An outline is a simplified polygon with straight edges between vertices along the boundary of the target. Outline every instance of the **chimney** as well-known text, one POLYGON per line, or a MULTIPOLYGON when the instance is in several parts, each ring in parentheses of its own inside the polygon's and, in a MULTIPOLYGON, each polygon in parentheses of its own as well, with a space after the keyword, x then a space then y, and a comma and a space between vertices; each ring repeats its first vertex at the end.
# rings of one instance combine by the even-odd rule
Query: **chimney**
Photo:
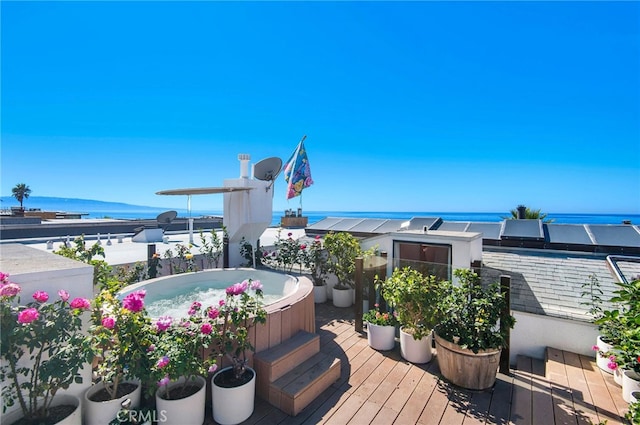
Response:
POLYGON ((249 167, 248 167, 250 159, 250 155, 248 154, 238 154, 238 161, 239 159, 241 163, 240 170, 240 178, 248 178, 249 176, 249 167))

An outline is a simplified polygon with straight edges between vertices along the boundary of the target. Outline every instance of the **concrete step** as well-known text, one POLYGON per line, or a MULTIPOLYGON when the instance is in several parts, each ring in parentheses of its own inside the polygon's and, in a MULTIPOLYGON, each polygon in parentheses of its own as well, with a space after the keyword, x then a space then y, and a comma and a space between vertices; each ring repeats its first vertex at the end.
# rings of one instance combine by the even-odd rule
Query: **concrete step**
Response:
POLYGON ((276 346, 255 354, 253 360, 257 376, 256 379, 256 389, 258 396, 269 401, 269 388, 270 384, 282 377, 296 367, 316 354, 320 352, 320 340, 318 335, 304 331, 300 331, 287 340, 276 346))
POLYGON ((319 395, 340 378, 341 368, 340 359, 319 352, 270 384, 268 401, 289 415, 295 416, 314 400, 319 395))

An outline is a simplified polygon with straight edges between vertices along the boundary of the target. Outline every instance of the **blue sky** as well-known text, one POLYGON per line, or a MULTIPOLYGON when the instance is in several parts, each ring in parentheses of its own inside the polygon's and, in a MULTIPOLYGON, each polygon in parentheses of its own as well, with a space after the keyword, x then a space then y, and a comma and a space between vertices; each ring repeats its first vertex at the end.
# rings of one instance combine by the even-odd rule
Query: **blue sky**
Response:
MULTIPOLYGON (((500 212, 522 204, 551 213, 640 213, 640 2, 45 2, 1 2, 1 195, 7 196, 18 182, 28 184, 34 196, 81 198, 184 209, 187 199, 155 195, 158 190, 222 185, 224 179, 239 177, 238 153, 250 153, 253 162, 273 155, 287 160, 304 134, 314 185, 303 192, 302 205, 305 210, 350 211, 500 212)), ((287 201, 283 175, 275 183, 274 210, 299 207, 299 197, 287 201)), ((222 195, 193 196, 192 209, 222 211, 222 195)))

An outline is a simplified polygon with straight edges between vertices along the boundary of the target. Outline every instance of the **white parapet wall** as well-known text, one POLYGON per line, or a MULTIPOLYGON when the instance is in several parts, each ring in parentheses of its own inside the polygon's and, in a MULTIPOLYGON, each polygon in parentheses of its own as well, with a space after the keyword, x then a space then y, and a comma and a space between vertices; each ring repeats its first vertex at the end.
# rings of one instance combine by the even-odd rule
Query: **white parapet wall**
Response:
MULTIPOLYGON (((93 278, 94 268, 87 264, 21 244, 1 244, 0 249, 0 271, 10 274, 9 280, 21 286, 20 300, 22 304, 33 301, 32 294, 39 290, 46 291, 52 300, 56 299, 58 291, 62 289, 67 291, 71 298, 82 297, 90 300, 94 299, 93 278)), ((82 384, 72 384, 66 392, 81 397, 84 392, 91 384, 91 368, 88 364, 81 373, 83 380, 82 384)), ((85 316, 85 325, 88 330, 90 318, 90 312, 86 311, 85 316)))
POLYGON ((516 320, 515 328, 511 330, 510 345, 510 363, 515 366, 517 355, 525 355, 533 358, 544 359, 546 347, 551 347, 595 358, 595 353, 591 348, 596 342, 598 332, 597 327, 590 323, 558 318, 536 314, 516 311, 511 311, 516 320))

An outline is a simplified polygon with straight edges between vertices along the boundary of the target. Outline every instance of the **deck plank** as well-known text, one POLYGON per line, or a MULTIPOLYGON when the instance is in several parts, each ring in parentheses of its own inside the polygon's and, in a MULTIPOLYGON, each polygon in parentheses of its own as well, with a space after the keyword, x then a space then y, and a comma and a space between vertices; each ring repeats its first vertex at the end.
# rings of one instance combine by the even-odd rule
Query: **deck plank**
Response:
POLYGON ((532 398, 532 424, 550 424, 554 423, 554 417, 553 398, 551 394, 551 387, 550 382, 546 379, 545 364, 543 360, 539 359, 532 359, 531 366, 532 398))
POLYGON ((510 417, 510 423, 520 425, 532 425, 532 375, 532 358, 518 355, 516 362, 516 369, 514 372, 514 379, 513 396, 510 417))
MULTIPOLYGON (((440 374, 436 354, 430 364, 414 365, 401 358, 398 345, 392 350, 379 352, 368 347, 364 334, 354 331, 353 313, 348 309, 335 309, 327 303, 316 308, 316 328, 320 338, 321 352, 340 358, 343 363, 341 378, 322 393, 295 417, 290 417, 261 399, 257 400, 254 413, 243 425, 267 424, 292 425, 361 425, 374 424, 469 425, 492 424, 536 425, 584 424, 591 420, 595 423, 606 420, 608 425, 624 425, 623 417, 628 405, 622 399, 620 387, 613 382, 612 376, 601 371, 590 358, 551 348, 547 350, 548 360, 519 357, 516 367, 508 374, 499 374, 494 387, 483 391, 468 391, 450 384, 440 374)), ((205 425, 214 425, 209 405, 205 425)))
POLYGON ((583 355, 578 356, 589 388, 598 417, 596 423, 607 421, 607 425, 622 425, 622 421, 609 391, 606 383, 594 359, 589 358, 583 355))

